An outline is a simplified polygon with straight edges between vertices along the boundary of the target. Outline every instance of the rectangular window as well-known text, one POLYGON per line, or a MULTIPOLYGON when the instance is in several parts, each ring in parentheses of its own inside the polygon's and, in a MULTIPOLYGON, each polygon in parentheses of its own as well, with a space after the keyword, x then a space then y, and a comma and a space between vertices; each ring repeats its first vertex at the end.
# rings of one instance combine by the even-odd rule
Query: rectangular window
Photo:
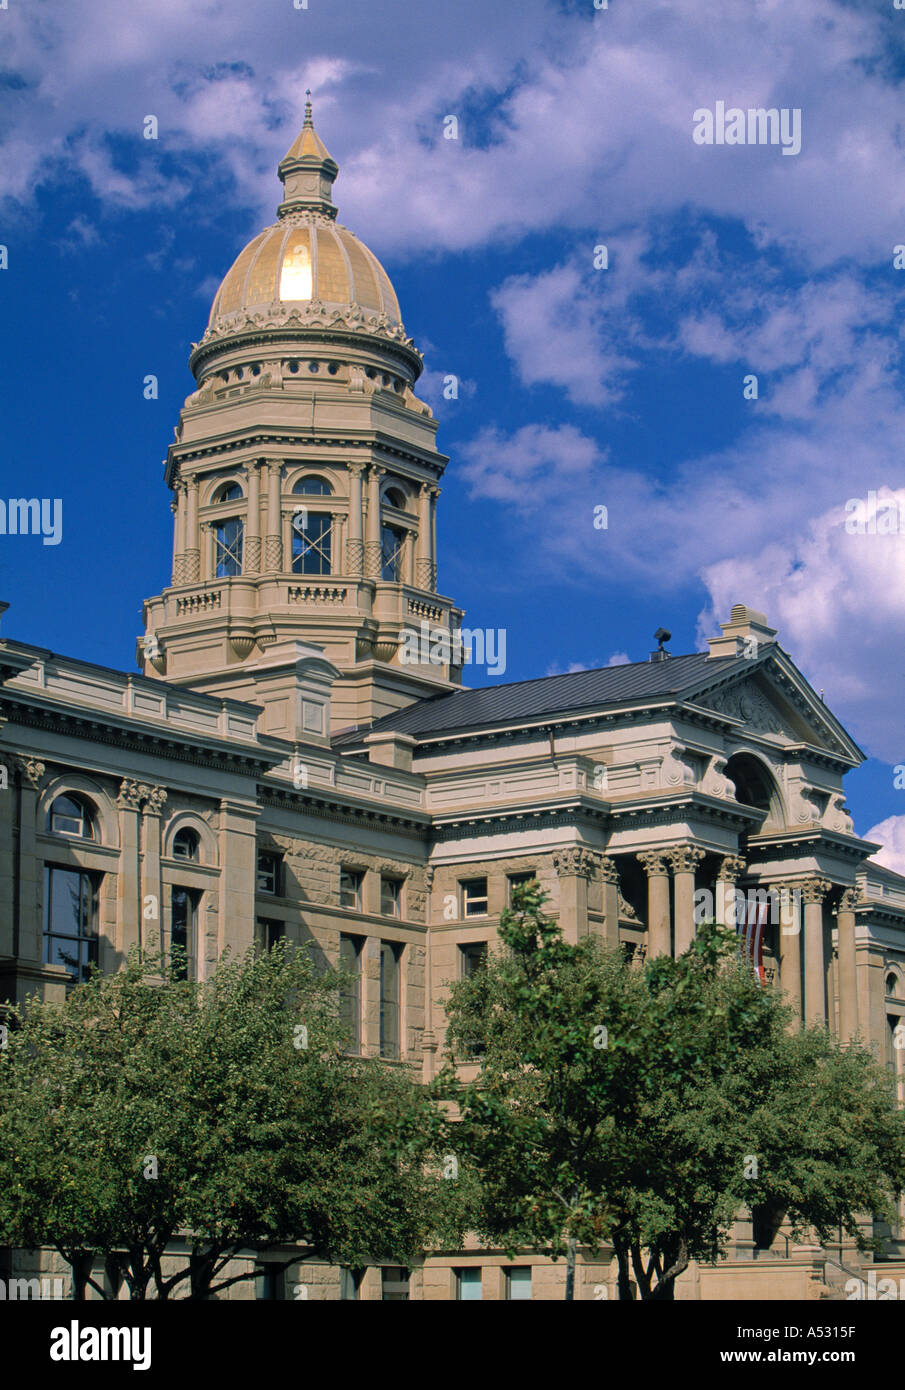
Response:
POLYGON ((488 909, 488 900, 487 879, 485 877, 466 880, 461 883, 462 917, 486 916, 488 909))
POLYGON ((393 582, 401 582, 402 578, 405 533, 399 529, 385 525, 382 529, 381 537, 382 545, 382 561, 381 576, 383 580, 393 582))
POLYGON ((296 574, 317 575, 329 575, 331 571, 331 550, 332 518, 331 514, 307 513, 300 511, 297 517, 293 517, 292 532, 292 572, 296 574))
POLYGON ((258 919, 257 924, 258 929, 257 935, 261 948, 266 951, 270 951, 277 943, 285 938, 285 922, 271 919, 258 919))
POLYGON ((507 876, 508 894, 508 902, 511 907, 512 904, 512 895, 515 888, 523 886, 535 880, 536 878, 536 873, 532 871, 523 873, 511 874, 507 876))
POLYGON ((47 864, 44 871, 44 962, 65 967, 73 984, 87 979, 90 967, 98 962, 97 911, 97 895, 95 882, 90 874, 47 864))
POLYGON ((403 1267, 395 1267, 389 1266, 381 1268, 382 1301, 409 1301, 409 1271, 403 1267))
POLYGON ((257 863, 257 892, 276 896, 280 896, 281 859, 279 855, 271 852, 259 852, 257 863))
POLYGON ((340 938, 339 969, 353 978, 346 984, 340 994, 340 1020, 350 1039, 349 1050, 359 1054, 361 1047, 361 956, 363 944, 363 938, 341 933, 340 938))
POLYGON ((348 910, 361 911, 362 907, 362 894, 363 876, 362 872, 342 868, 340 874, 340 907, 348 910))
POLYGON ((170 961, 174 976, 178 979, 194 978, 192 968, 194 959, 196 932, 196 895, 187 889, 173 887, 171 891, 171 904, 170 961))
POLYGON ((234 518, 219 524, 215 528, 215 550, 214 565, 216 577, 232 577, 240 575, 242 571, 243 549, 243 521, 234 518))
POLYGON ((460 978, 470 978, 486 964, 488 946, 486 941, 463 944, 459 945, 460 959, 460 978))
POLYGON ((396 878, 388 877, 381 877, 380 900, 380 914, 399 918, 401 914, 401 903, 402 881, 396 878))
POLYGON ((255 1277, 255 1296, 257 1300, 270 1301, 284 1301, 286 1297, 285 1287, 286 1279, 286 1271, 279 1265, 266 1263, 258 1267, 255 1277))
POLYGON ((402 946, 398 943, 383 941, 380 946, 380 969, 379 973, 380 999, 380 1056, 387 1058, 399 1058, 400 1006, 400 987, 402 946))
POLYGON ((456 1282, 456 1301, 482 1301, 482 1271, 481 1267, 475 1268, 469 1267, 458 1269, 454 1271, 456 1282))
POLYGON ((532 1296, 531 1287, 531 1267, 514 1267, 505 1270, 506 1284, 506 1296, 507 1300, 519 1301, 530 1300, 532 1296))
POLYGON ((360 1300, 360 1290, 365 1272, 364 1268, 340 1267, 340 1299, 345 1301, 360 1300))

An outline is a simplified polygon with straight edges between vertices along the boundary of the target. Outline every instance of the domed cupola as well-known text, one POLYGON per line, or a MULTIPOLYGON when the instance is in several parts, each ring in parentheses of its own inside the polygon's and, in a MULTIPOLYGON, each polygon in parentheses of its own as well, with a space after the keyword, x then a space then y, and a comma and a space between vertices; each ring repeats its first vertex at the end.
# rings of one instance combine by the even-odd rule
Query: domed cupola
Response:
POLYGON ((318 681, 332 674, 328 721, 332 730, 367 724, 394 708, 460 685, 463 659, 457 646, 433 640, 457 628, 463 614, 437 587, 436 508, 447 458, 437 450, 437 420, 412 388, 423 370, 422 357, 405 333, 395 292, 377 257, 337 219, 332 194, 338 168, 315 130, 309 101, 301 132, 278 167, 284 193, 276 221, 243 248, 218 289, 205 335, 190 354, 197 387, 185 400, 166 460, 165 479, 172 493, 173 545, 171 583, 146 602, 138 656, 146 675, 259 705, 263 731, 292 741, 326 737, 327 718, 319 697, 305 695, 298 665, 320 661, 318 681))
POLYGON ((276 223, 262 231, 240 252, 215 296, 206 333, 193 351, 190 363, 200 384, 224 346, 234 347, 238 341, 252 345, 274 337, 315 341, 326 338, 369 337, 402 350, 411 382, 417 379, 422 367, 420 355, 405 332, 395 291, 379 259, 348 228, 338 223, 331 191, 339 169, 315 130, 309 100, 301 132, 277 168, 285 190, 276 223))

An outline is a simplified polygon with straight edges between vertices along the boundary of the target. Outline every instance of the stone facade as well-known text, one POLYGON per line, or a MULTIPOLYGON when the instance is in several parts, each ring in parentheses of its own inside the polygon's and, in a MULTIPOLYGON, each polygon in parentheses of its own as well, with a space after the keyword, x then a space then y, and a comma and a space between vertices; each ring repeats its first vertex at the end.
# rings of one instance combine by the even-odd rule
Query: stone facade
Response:
MULTIPOLYGON (((905 1102, 904 1052, 891 1041, 905 1014, 905 879, 875 864, 844 808, 843 778, 864 756, 783 651, 763 616, 739 604, 706 655, 663 658, 684 675, 652 695, 646 663, 615 694, 531 711, 513 685, 502 713, 406 732, 405 712, 460 688, 461 665, 404 663, 403 636, 421 625, 454 632, 462 613, 436 590, 435 508, 446 459, 435 450, 436 423, 412 390, 422 368, 381 268, 346 229, 332 238, 334 166, 309 123, 280 170, 288 192, 272 235, 272 275, 309 268, 311 298, 293 302, 253 277, 244 251, 218 294, 208 331, 191 356, 198 387, 186 402, 166 464, 175 522, 172 585, 146 603, 139 675, 111 671, 17 642, 0 641, 0 757, 9 785, 0 795, 0 998, 64 997, 73 969, 47 928, 57 874, 79 876, 102 969, 117 970, 133 943, 185 934, 192 972, 205 979, 222 951, 282 937, 336 959, 344 932, 361 948, 361 1050, 432 1078, 444 1051, 444 999, 473 942, 493 944, 514 875, 536 875, 568 939, 590 934, 639 956, 684 950, 707 901, 725 922, 733 891, 776 896, 776 920, 765 930, 764 986, 783 990, 805 1020, 822 1019, 844 1039, 861 1034, 897 1073, 905 1102), (393 1046, 381 1032, 380 943, 390 943, 399 966, 393 1046)), ((854 1252, 793 1247, 782 1229, 765 1242, 742 1212, 728 1264, 683 1275, 679 1297, 826 1297, 854 1252)), ((411 1298, 459 1298, 477 1267, 484 1299, 561 1297, 563 1268, 529 1254, 512 1262, 478 1248, 433 1254, 409 1276, 411 1298)), ((274 1284, 256 1282, 250 1274, 228 1296, 352 1297, 353 1275, 302 1263, 274 1284)), ((614 1297, 615 1269, 605 1258, 579 1267, 578 1297, 614 1297)), ((381 1299, 404 1287, 401 1275, 373 1268, 363 1273, 355 1296, 381 1299)), ((889 1258, 905 1257, 902 1231, 883 1232, 889 1258)), ((37 1268, 38 1256, 20 1253, 21 1271, 37 1268)))

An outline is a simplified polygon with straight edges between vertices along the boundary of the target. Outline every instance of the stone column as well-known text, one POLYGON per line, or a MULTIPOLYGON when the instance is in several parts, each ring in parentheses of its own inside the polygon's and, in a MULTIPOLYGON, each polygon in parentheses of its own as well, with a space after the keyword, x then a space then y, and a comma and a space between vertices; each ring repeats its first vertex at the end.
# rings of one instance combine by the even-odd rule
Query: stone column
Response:
POLYGON ((280 574, 282 570, 281 503, 281 485, 282 463, 273 461, 267 463, 267 514, 264 553, 264 574, 280 574))
POLYGON ((200 546, 198 520, 198 484, 196 479, 189 479, 186 484, 186 522, 184 562, 184 582, 188 584, 200 582, 200 546))
POLYGON ((780 977, 780 987, 794 1013, 796 1026, 800 1026, 802 1014, 802 956, 801 952, 802 926, 800 907, 800 887, 789 883, 777 882, 769 884, 769 894, 774 895, 779 906, 779 926, 778 943, 780 955, 779 969, 780 977))
POLYGON ((609 949, 616 949, 619 944, 619 873, 614 859, 608 856, 602 856, 600 862, 600 871, 603 884, 604 934, 604 944, 609 949))
POLYGON ((857 1035, 859 1026, 857 992, 856 947, 856 927, 855 908, 859 895, 857 888, 847 888, 841 896, 837 916, 838 953, 839 1029, 841 1041, 848 1042, 857 1035))
POLYGON ((435 487, 431 489, 430 524, 430 561, 431 565, 430 582, 430 588, 432 592, 436 592, 437 586, 437 546, 436 523, 436 506, 441 490, 435 487))
POLYGON ((350 494, 346 551, 346 572, 353 577, 362 577, 364 570, 364 548, 362 526, 362 480, 363 466, 358 463, 349 463, 348 468, 350 483, 350 494))
POLYGON ((364 566, 365 576, 370 579, 379 580, 382 572, 381 553, 382 555, 380 492, 380 480, 386 470, 381 467, 373 464, 369 467, 368 480, 367 533, 364 549, 364 566))
POLYGON ((559 924, 565 939, 575 945, 581 937, 588 936, 588 881, 593 876, 598 860, 594 853, 582 847, 572 847, 554 852, 553 863, 560 883, 560 899, 559 924))
POLYGON ((142 876, 141 902, 141 914, 139 924, 139 939, 143 945, 149 945, 152 936, 160 940, 163 913, 161 875, 161 813, 167 798, 166 788, 158 787, 143 787, 146 797, 143 808, 141 872, 142 876))
POLYGON ((648 875, 648 933, 647 958, 671 954, 669 874, 663 853, 650 851, 640 853, 636 856, 648 875))
POLYGON ((119 813, 120 841, 120 858, 117 882, 117 932, 116 951, 122 958, 126 957, 131 947, 141 944, 140 847, 140 819, 141 807, 147 788, 132 779, 124 779, 116 803, 119 813))
POLYGON ((260 484, 259 461, 255 460, 246 464, 247 494, 247 510, 244 540, 243 571, 250 576, 258 575, 261 571, 262 549, 260 531, 260 484))
MULTIPOLYGON (((43 961, 43 923, 40 905, 43 888, 43 865, 38 856, 36 837, 39 792, 45 773, 45 764, 39 760, 28 756, 17 756, 14 761, 18 772, 21 799, 19 843, 13 846, 15 858, 13 873, 19 875, 19 907, 18 922, 14 924, 13 955, 35 963, 43 961), (18 937, 14 934, 18 925, 18 937)), ((0 794, 10 798, 16 794, 11 788, 0 794)))
POLYGON ((694 846, 680 846, 670 851, 668 857, 674 877, 675 947, 675 957, 680 956, 689 948, 695 936, 694 903, 695 881, 695 869, 704 857, 706 851, 694 846))
POLYGON ((827 1020, 826 981, 826 964, 824 944, 823 902, 832 885, 828 880, 818 877, 806 881, 802 886, 802 894, 804 905, 804 945, 805 1007, 804 1014, 807 1024, 825 1024, 827 1020))
POLYGON ((174 513, 174 550, 172 583, 176 586, 185 583, 186 513, 186 489, 183 481, 176 481, 174 488, 174 497, 171 507, 174 513))
MULTIPOLYGON (((219 936, 217 956, 226 948, 242 951, 253 941, 255 928, 255 897, 257 877, 257 856, 256 823, 259 813, 255 806, 224 799, 219 804, 219 936)), ((196 958, 200 972, 205 973, 209 943, 199 940, 196 958)), ((199 914, 199 936, 207 929, 199 914)))
POLYGON ((721 859, 716 885, 716 918, 719 923, 731 930, 736 930, 738 925, 736 909, 736 887, 738 879, 745 873, 746 862, 743 857, 736 855, 728 855, 721 859))
POLYGON ((433 584, 432 542, 431 489, 429 484, 422 483, 419 490, 419 517, 415 569, 415 585, 424 590, 432 590, 433 584))

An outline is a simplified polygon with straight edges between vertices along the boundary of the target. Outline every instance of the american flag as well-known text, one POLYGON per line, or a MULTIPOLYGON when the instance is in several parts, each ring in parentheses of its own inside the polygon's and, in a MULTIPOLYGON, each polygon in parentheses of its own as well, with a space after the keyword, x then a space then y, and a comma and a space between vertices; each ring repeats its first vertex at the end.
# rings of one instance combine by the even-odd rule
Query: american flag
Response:
POLYGON ((770 906, 769 902, 758 901, 750 896, 746 902, 743 919, 737 929, 740 940, 740 954, 750 961, 756 981, 760 984, 766 984, 766 975, 763 960, 763 942, 770 906))

